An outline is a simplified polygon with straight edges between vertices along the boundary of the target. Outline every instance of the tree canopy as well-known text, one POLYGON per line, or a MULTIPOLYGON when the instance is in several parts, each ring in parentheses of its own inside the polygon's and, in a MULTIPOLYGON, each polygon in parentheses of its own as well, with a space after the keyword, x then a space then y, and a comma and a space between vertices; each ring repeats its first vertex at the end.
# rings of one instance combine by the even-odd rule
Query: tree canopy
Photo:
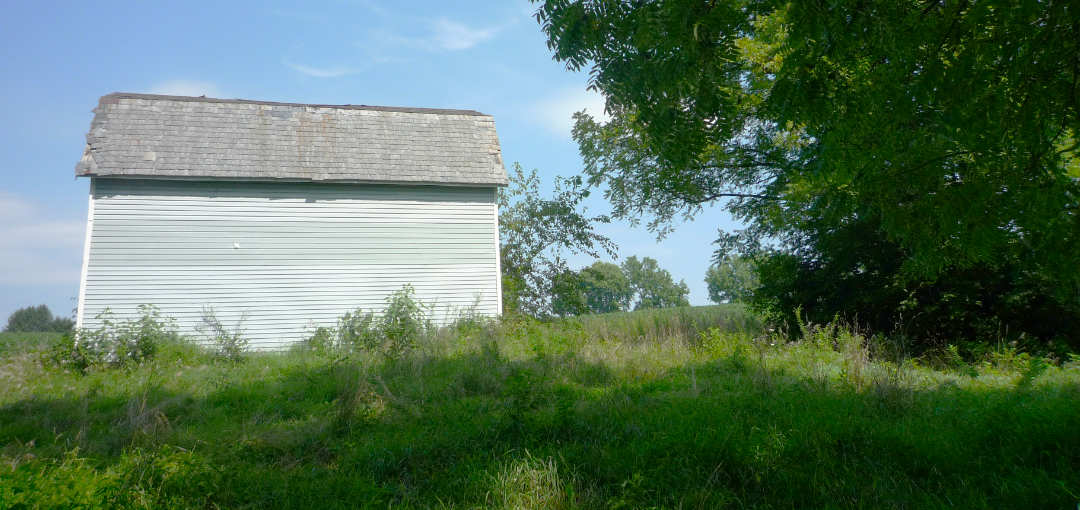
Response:
POLYGON ((662 308, 689 305, 688 299, 689 289, 684 281, 675 283, 669 271, 660 268, 657 260, 647 257, 640 259, 632 255, 620 265, 599 261, 576 272, 569 270, 562 271, 554 278, 551 287, 552 307, 556 315, 564 316, 655 308, 662 308))
POLYGON ((23 307, 10 314, 4 331, 13 332, 67 332, 71 330, 74 324, 71 319, 62 317, 55 317, 47 305, 42 305, 23 307))
POLYGON ((622 267, 630 284, 634 309, 662 308, 689 305, 687 298, 690 290, 684 280, 676 283, 669 271, 661 268, 656 260, 649 257, 645 257, 639 260, 636 256, 631 256, 624 261, 622 267))
POLYGON ((619 265, 608 262, 598 261, 578 272, 587 309, 594 313, 606 313, 628 309, 633 295, 633 291, 630 280, 619 265))
POLYGON ((750 258, 736 255, 730 255, 724 257, 709 267, 706 273, 705 280, 710 298, 713 302, 718 303, 748 302, 753 296, 755 291, 760 285, 754 262, 750 258))
POLYGON ((590 68, 590 86, 605 94, 610 121, 603 123, 579 113, 573 133, 584 158, 586 185, 603 189, 616 217, 646 221, 661 236, 679 219, 693 216, 704 205, 721 201, 747 228, 720 236, 722 255, 739 254, 758 257, 762 287, 754 299, 759 306, 783 314, 800 305, 812 317, 846 312, 883 329, 917 316, 916 334, 986 334, 971 328, 980 323, 1047 336, 1033 317, 1053 317, 1053 329, 1080 325, 1080 135, 1080 10, 1070 1, 845 2, 668 0, 663 2, 546 0, 536 13, 555 58, 574 70, 590 68), (933 332, 940 319, 957 327, 933 332))
POLYGON ((604 216, 589 216, 581 203, 584 197, 577 189, 581 181, 557 178, 553 197, 543 198, 540 189, 541 182, 535 170, 528 172, 515 162, 509 174, 510 184, 499 192, 500 251, 504 310, 536 316, 552 315, 552 288, 569 285, 566 279, 569 270, 565 258, 567 254, 582 253, 595 257, 605 254, 613 257, 616 246, 610 239, 596 232, 595 227, 609 220, 604 216))

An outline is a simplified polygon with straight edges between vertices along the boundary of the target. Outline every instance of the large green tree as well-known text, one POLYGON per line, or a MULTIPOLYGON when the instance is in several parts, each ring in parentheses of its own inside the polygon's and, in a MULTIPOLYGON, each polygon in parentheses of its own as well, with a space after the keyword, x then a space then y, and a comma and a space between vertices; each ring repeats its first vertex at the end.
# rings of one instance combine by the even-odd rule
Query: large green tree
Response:
POLYGON ((705 280, 710 298, 713 302, 718 303, 748 302, 753 296, 755 291, 760 285, 754 262, 751 258, 735 255, 731 255, 722 258, 707 269, 705 280))
POLYGON ((1080 171, 1080 8, 1070 1, 753 1, 745 0, 587 1, 547 0, 536 12, 555 57, 572 69, 590 68, 591 86, 605 94, 610 121, 602 123, 585 114, 577 114, 574 135, 582 150, 588 185, 603 188, 617 218, 643 219, 662 236, 677 219, 693 216, 704 205, 722 201, 747 228, 721 238, 722 252, 756 256, 763 284, 754 301, 778 314, 799 305, 814 318, 844 313, 883 329, 902 323, 908 332, 927 337, 943 334, 983 335, 979 325, 1046 336, 1080 324, 1080 171))
POLYGON ((659 308, 679 306, 688 306, 689 289, 684 281, 675 283, 670 273, 659 267, 657 260, 647 257, 640 259, 633 255, 620 266, 609 262, 597 261, 577 272, 566 270, 559 272, 551 283, 551 307, 556 315, 569 316, 590 313, 606 313, 634 309, 659 308))
POLYGON ((649 257, 638 259, 635 255, 625 259, 621 266, 629 282, 633 297, 634 309, 660 308, 689 305, 688 298, 689 290, 685 281, 674 282, 672 275, 667 270, 660 268, 657 261, 649 257))
POLYGON ((578 188, 580 181, 557 178, 553 195, 546 198, 541 192, 541 182, 535 170, 526 172, 519 163, 515 163, 509 173, 510 184, 499 192, 500 249, 504 311, 543 317, 555 313, 563 316, 581 308, 577 303, 552 303, 553 292, 574 285, 573 271, 569 269, 565 259, 568 254, 582 253, 595 257, 605 254, 614 256, 615 246, 610 239, 596 232, 596 226, 609 220, 604 216, 589 216, 581 203, 584 197, 578 188), (570 308, 553 312, 553 305, 570 308))
POLYGON ((620 266, 609 262, 597 261, 581 270, 578 275, 582 292, 587 308, 594 313, 605 313, 625 310, 629 307, 633 294, 631 283, 620 266))

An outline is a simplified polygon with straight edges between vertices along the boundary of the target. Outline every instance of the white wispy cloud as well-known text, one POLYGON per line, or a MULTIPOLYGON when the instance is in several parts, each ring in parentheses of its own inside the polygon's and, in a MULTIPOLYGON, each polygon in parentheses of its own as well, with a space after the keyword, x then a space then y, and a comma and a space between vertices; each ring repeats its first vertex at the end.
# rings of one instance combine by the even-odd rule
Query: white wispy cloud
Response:
POLYGON ((200 96, 204 95, 208 97, 222 97, 221 92, 217 85, 209 81, 189 80, 180 79, 163 81, 151 86, 150 93, 156 94, 186 96, 200 96))
POLYGON ((296 63, 288 59, 283 59, 282 62, 285 66, 304 75, 317 78, 335 78, 358 73, 360 69, 341 65, 337 65, 326 67, 313 66, 296 63))
POLYGON ((85 230, 85 218, 47 218, 47 207, 10 193, 0 193, 0 217, 5 218, 0 224, 0 239, 5 240, 0 245, 0 285, 32 285, 75 284, 79 281, 85 230))
MULTIPOLYGON (((472 26, 444 17, 431 20, 425 20, 419 24, 425 29, 422 33, 412 36, 407 36, 400 33, 384 29, 377 30, 370 32, 369 36, 373 42, 385 49, 405 47, 432 52, 450 52, 466 50, 492 39, 507 26, 477 27, 472 26)), ((368 46, 368 42, 361 45, 368 46)))
POLYGON ((601 94, 587 90, 583 87, 569 87, 557 91, 533 105, 529 112, 533 120, 553 133, 559 135, 569 137, 573 127, 573 114, 583 110, 600 121, 606 121, 610 118, 605 112, 605 99, 601 94))
POLYGON ((440 18, 432 22, 431 42, 438 48, 448 51, 456 51, 468 49, 493 38, 501 29, 501 27, 481 28, 474 28, 446 18, 440 18))

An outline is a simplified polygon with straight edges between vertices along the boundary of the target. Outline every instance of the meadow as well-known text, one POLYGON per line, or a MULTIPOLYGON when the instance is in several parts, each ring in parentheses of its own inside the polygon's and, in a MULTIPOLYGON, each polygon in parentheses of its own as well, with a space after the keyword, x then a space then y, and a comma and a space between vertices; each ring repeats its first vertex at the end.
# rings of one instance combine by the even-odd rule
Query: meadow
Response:
POLYGON ((245 354, 237 363, 185 342, 166 342, 148 361, 115 369, 64 370, 47 361, 50 336, 0 335, 0 508, 647 508, 1077 508, 1080 493, 1080 359, 1045 359, 1002 344, 974 362, 957 359, 949 350, 912 359, 883 339, 868 339, 845 327, 806 325, 797 342, 765 329, 737 305, 609 314, 548 322, 509 318, 499 321, 467 320, 419 338, 411 349, 394 356, 365 351, 328 348, 245 354))

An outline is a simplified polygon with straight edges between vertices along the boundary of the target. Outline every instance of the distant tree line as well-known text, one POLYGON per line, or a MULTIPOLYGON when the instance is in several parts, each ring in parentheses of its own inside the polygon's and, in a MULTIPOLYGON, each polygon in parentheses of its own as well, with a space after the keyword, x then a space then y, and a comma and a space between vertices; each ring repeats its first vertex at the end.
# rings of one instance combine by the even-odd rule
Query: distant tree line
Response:
POLYGON ((55 317, 48 307, 43 304, 36 306, 30 306, 21 308, 12 313, 9 317, 4 332, 70 332, 75 324, 70 318, 62 317, 55 317))

